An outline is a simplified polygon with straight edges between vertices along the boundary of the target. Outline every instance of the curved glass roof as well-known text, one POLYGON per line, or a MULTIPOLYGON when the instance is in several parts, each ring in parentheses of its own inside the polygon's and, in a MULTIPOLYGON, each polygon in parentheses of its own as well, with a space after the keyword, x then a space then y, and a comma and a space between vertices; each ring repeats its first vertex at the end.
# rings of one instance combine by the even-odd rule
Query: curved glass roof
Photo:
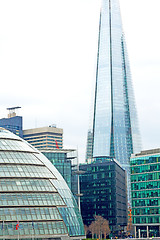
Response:
POLYGON ((84 237, 84 229, 82 219, 78 209, 77 204, 69 188, 63 178, 57 170, 45 156, 24 140, 10 132, 4 129, 0 128, 0 226, 0 235, 5 239, 16 239, 18 236, 20 240, 24 238, 31 239, 35 238, 38 239, 46 238, 44 239, 70 237, 76 237, 76 239, 84 237), (17 222, 19 222, 18 228, 16 231, 17 222))

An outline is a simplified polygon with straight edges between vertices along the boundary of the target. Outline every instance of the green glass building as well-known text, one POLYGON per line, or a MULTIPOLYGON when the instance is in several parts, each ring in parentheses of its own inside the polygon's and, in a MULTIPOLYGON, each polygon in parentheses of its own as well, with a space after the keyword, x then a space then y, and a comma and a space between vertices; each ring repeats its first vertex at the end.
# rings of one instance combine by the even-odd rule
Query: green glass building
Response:
POLYGON ((72 161, 70 161, 74 158, 73 155, 75 151, 76 150, 68 150, 62 149, 56 150, 50 149, 44 150, 46 149, 42 149, 41 151, 48 159, 56 168, 61 174, 65 180, 70 189, 71 189, 71 177, 72 165, 72 161), (73 153, 72 155, 70 154, 71 152, 73 153))
POLYGON ((132 211, 133 223, 135 230, 135 236, 140 238, 141 237, 149 237, 156 236, 156 237, 160 236, 160 149, 151 149, 153 150, 143 151, 138 154, 132 155, 130 162, 131 164, 131 185, 132 207, 132 211))
POLYGON ((41 151, 56 168, 60 173, 63 177, 67 184, 71 190, 76 200, 77 200, 78 188, 78 177, 76 173, 77 169, 77 150, 73 149, 56 149, 58 150, 50 149, 42 149, 41 151))

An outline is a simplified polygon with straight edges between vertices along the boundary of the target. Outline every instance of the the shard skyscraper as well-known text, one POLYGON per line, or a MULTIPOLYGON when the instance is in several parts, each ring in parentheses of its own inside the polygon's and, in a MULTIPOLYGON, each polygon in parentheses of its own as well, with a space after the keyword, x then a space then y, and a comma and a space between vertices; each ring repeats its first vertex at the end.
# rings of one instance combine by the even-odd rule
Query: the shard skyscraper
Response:
POLYGON ((100 17, 99 30, 99 36, 97 60, 97 66, 95 90, 94 107, 93 112, 92 125, 88 132, 86 159, 89 162, 92 157, 101 156, 109 156, 113 157, 120 162, 123 167, 129 172, 129 159, 132 153, 140 152, 141 148, 141 144, 139 131, 132 83, 129 63, 125 41, 122 26, 119 4, 118 0, 103 0, 100 17))

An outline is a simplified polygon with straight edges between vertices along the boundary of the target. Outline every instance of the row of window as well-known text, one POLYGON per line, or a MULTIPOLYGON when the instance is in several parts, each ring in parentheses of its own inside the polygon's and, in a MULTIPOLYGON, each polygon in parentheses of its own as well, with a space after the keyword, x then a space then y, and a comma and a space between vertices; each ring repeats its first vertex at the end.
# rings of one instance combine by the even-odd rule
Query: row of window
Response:
POLYGON ((23 163, 28 164, 36 164, 43 165, 43 163, 37 159, 37 157, 31 153, 15 152, 10 152, 2 151, 4 152, 0 152, 0 163, 20 163, 25 164, 23 163))
POLYGON ((44 165, 42 162, 37 159, 22 159, 18 158, 20 159, 16 158, 0 158, 0 164, 2 163, 3 165, 3 163, 7 164, 5 163, 14 164, 20 164, 18 163, 23 164, 30 164, 34 165, 32 164, 37 165, 44 165))
POLYGON ((53 141, 54 140, 62 140, 62 136, 52 136, 46 135, 42 135, 38 137, 25 137, 24 139, 28 141, 29 142, 35 141, 42 140, 42 141, 48 139, 53 141))
POLYGON ((58 160, 61 161, 59 160, 63 160, 63 161, 67 159, 66 154, 67 153, 59 153, 53 152, 55 153, 49 152, 44 152, 42 151, 43 154, 51 161, 52 159, 52 161, 56 160, 54 161, 58 160))
POLYGON ((1 124, 1 127, 6 129, 15 130, 22 130, 20 126, 16 126, 14 122, 14 125, 11 125, 1 124))
POLYGON ((86 171, 88 172, 89 171, 94 172, 105 171, 110 170, 114 170, 114 165, 107 165, 109 166, 105 166, 103 169, 102 166, 97 166, 87 167, 86 171))
MULTIPOLYGON (((42 147, 47 145, 48 146, 52 146, 56 148, 57 144, 56 146, 56 143, 50 142, 52 143, 48 142, 42 142, 38 143, 36 142, 32 142, 34 143, 30 143, 35 147, 39 146, 43 146, 42 147)), ((62 147, 62 143, 58 143, 58 146, 61 147, 62 147)))
POLYGON ((10 179, 0 179, 0 192, 3 191, 3 192, 14 191, 35 191, 33 192, 40 191, 46 191, 52 192, 56 191, 56 190, 49 180, 37 179, 16 179, 18 180, 10 179))
POLYGON ((156 156, 151 156, 153 157, 149 156, 142 157, 136 158, 131 159, 133 158, 131 158, 130 164, 132 165, 130 166, 135 165, 139 165, 151 163, 149 164, 154 163, 160 162, 160 156, 158 155, 154 155, 156 156))
POLYGON ((47 234, 45 235, 66 234, 67 232, 67 231, 63 222, 62 221, 58 221, 56 222, 28 222, 30 223, 21 222, 19 223, 19 227, 17 231, 16 228, 17 223, 10 223, 2 222, 2 227, 0 227, 0 236, 4 235, 2 236, 8 235, 13 236, 15 235, 18 236, 18 234, 20 239, 21 237, 19 236, 23 235, 33 235, 34 238, 34 235, 42 235, 47 234))
POLYGON ((141 198, 156 197, 160 197, 160 189, 156 190, 153 190, 155 191, 151 190, 143 191, 132 192, 132 198, 141 198))
POLYGON ((131 167, 131 174, 140 173, 147 172, 160 171, 160 163, 155 163, 157 164, 144 165, 131 167))
POLYGON ((131 178, 131 182, 147 181, 154 180, 159 180, 160 178, 160 172, 151 172, 153 173, 140 174, 132 175, 131 178))
POLYGON ((6 221, 19 221, 32 220, 30 221, 39 220, 60 220, 62 219, 57 209, 58 208, 30 208, 26 207, 28 208, 0 208, 0 212, 1 220, 6 221))
POLYGON ((32 139, 34 140, 29 140, 27 141, 31 144, 36 144, 40 142, 41 143, 48 143, 49 144, 50 143, 55 144, 55 142, 56 140, 58 144, 62 144, 63 141, 59 139, 55 140, 54 138, 53 140, 51 139, 45 138, 47 139, 42 139, 36 140, 32 139))
POLYGON ((30 177, 35 178, 33 177, 44 178, 51 178, 55 177, 49 170, 47 167, 43 166, 37 166, 31 165, 33 166, 27 165, 3 165, 1 164, 0 172, 0 176, 3 177, 30 177))
POLYGON ((146 207, 142 208, 134 208, 136 209, 132 208, 132 213, 133 217, 135 215, 151 215, 160 214, 160 209, 158 206, 157 208, 155 207, 153 208, 149 207, 146 207))
POLYGON ((142 199, 138 200, 132 200, 132 205, 133 207, 148 206, 159 206, 160 204, 160 198, 155 198, 151 199, 144 199, 140 200, 142 199))
POLYGON ((151 181, 147 182, 143 182, 135 183, 131 183, 131 190, 139 190, 144 189, 142 190, 149 189, 155 189, 160 188, 160 181, 151 181))
POLYGON ((156 216, 151 217, 150 215, 149 217, 145 216, 146 217, 140 216, 142 217, 133 217, 133 224, 137 224, 150 223, 159 223, 160 221, 160 217, 156 216))
POLYGON ((89 172, 87 172, 84 176, 83 174, 80 176, 81 180, 81 182, 89 182, 94 180, 95 179, 100 179, 105 178, 105 179, 107 178, 107 181, 110 181, 110 179, 114 176, 115 173, 114 173, 110 171, 110 172, 95 173, 92 173, 92 174, 89 172), (109 180, 108 179, 109 178, 110 178, 109 180))
POLYGON ((61 137, 62 139, 63 135, 62 133, 58 133, 52 132, 54 133, 50 132, 42 132, 44 133, 40 133, 30 134, 24 135, 24 139, 26 140, 31 139, 38 139, 44 137, 48 136, 46 137, 53 137, 51 136, 55 137, 58 137, 58 135, 60 139, 61 137))
POLYGON ((5 140, 2 140, 1 138, 0 143, 0 150, 12 150, 23 151, 34 152, 36 151, 32 149, 34 148, 32 148, 24 142, 22 141, 12 140, 14 139, 10 140, 9 139, 5 140))
POLYGON ((0 193, 0 205, 3 206, 40 206, 49 205, 47 206, 65 205, 59 194, 55 193, 50 193, 52 194, 47 193, 41 194, 43 193, 36 193, 38 194, 32 193, 4 193, 0 193))

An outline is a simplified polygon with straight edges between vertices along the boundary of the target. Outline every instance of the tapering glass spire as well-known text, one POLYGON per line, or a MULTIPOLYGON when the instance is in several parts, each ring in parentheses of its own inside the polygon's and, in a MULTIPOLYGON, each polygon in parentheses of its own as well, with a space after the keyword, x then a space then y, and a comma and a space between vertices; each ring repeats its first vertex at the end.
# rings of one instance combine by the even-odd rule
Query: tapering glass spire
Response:
POLYGON ((89 130, 87 146, 86 162, 93 157, 100 156, 110 156, 116 158, 129 173, 129 159, 132 153, 140 152, 141 148, 141 144, 136 111, 134 97, 129 64, 126 46, 122 26, 119 4, 118 0, 103 0, 100 17, 99 30, 99 36, 97 60, 97 67, 94 104, 93 127, 89 130))

